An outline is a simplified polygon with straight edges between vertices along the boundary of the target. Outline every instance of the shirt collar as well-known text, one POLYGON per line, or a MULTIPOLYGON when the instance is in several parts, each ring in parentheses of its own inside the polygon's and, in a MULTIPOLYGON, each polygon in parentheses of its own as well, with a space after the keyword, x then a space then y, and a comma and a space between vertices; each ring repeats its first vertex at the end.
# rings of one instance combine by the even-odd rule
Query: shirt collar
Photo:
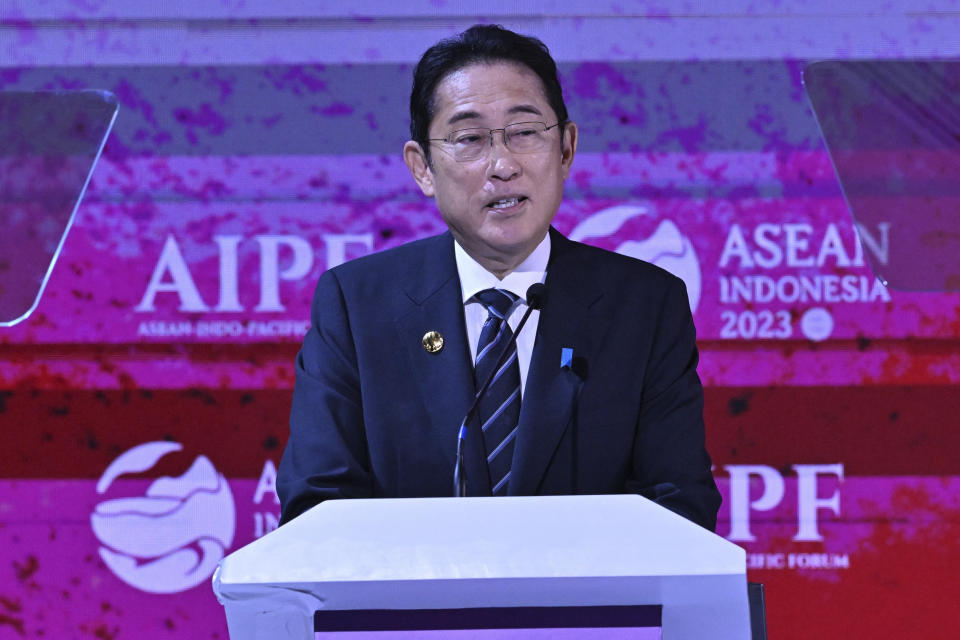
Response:
POLYGON ((477 292, 490 288, 506 289, 523 300, 530 285, 544 282, 551 249, 550 232, 544 238, 527 258, 513 271, 501 280, 480 265, 455 240, 455 257, 464 303, 468 302, 477 292))

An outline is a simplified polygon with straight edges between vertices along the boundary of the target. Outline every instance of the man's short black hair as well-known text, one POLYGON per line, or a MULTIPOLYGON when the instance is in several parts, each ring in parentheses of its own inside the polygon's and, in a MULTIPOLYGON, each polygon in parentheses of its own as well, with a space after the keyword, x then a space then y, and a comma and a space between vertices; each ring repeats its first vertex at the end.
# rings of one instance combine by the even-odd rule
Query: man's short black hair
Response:
POLYGON ((434 96, 437 85, 449 74, 469 65, 479 63, 511 62, 526 66, 540 78, 546 99, 558 118, 561 134, 568 117, 556 68, 556 64, 543 42, 534 37, 521 35, 497 25, 475 25, 460 34, 440 41, 425 52, 416 66, 410 100, 411 138, 420 144, 429 162, 428 131, 435 113, 434 96))

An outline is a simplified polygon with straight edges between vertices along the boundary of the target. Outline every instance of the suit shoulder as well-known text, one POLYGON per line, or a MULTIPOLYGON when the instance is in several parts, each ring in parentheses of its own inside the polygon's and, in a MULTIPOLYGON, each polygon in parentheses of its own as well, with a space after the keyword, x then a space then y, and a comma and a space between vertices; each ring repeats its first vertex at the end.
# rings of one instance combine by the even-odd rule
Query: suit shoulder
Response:
POLYGON ((664 269, 646 261, 575 241, 567 240, 570 244, 569 248, 576 256, 576 260, 583 263, 584 268, 591 268, 605 280, 612 281, 625 278, 629 281, 635 281, 639 279, 648 283, 652 282, 667 286, 675 286, 682 283, 681 279, 664 269))
POLYGON ((417 240, 350 260, 331 269, 327 272, 342 282, 349 282, 359 279, 369 278, 371 274, 377 274, 378 278, 388 280, 406 273, 411 267, 422 261, 424 255, 437 251, 442 251, 446 244, 452 241, 446 233, 417 240))

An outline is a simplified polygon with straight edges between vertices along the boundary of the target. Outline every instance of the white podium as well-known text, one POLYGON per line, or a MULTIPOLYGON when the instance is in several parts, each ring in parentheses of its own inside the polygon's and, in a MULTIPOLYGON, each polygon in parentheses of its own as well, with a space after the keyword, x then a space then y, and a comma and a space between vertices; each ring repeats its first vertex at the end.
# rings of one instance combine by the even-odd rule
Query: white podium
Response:
POLYGON ((262 638, 313 640, 315 611, 473 609, 496 607, 585 607, 661 605, 663 637, 672 640, 750 640, 750 621, 743 549, 638 495, 537 497, 340 500, 325 502, 277 530, 232 553, 222 561, 213 578, 214 591, 225 610, 231 640, 262 638))

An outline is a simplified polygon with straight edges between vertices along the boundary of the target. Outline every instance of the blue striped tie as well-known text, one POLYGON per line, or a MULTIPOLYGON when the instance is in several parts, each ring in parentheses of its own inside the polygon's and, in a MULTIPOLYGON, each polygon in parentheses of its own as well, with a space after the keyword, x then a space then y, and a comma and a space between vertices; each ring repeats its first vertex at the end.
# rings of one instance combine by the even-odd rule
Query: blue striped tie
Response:
POLYGON ((511 342, 512 331, 505 319, 518 298, 508 291, 500 289, 486 289, 473 296, 487 308, 488 316, 482 329, 478 344, 475 366, 475 382, 477 391, 490 376, 495 376, 479 405, 477 414, 481 422, 493 495, 505 495, 508 487, 510 471, 520 412, 521 381, 515 343, 511 342), (508 344, 510 351, 502 360, 500 356, 508 344), (499 360, 504 361, 496 371, 492 371, 499 360))

